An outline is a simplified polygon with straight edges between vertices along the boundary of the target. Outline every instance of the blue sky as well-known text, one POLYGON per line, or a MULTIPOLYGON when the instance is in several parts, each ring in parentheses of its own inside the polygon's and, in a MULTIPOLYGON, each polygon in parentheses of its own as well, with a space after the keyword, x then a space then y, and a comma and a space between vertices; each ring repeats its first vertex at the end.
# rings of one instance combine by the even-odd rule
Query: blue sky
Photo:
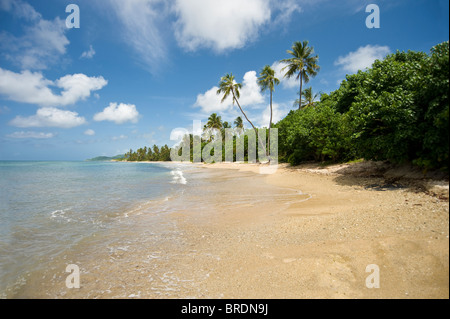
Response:
POLYGON ((231 123, 241 113, 228 101, 222 104, 215 93, 220 78, 231 72, 242 85, 241 103, 252 121, 259 126, 268 126, 269 112, 269 94, 259 92, 255 79, 265 65, 272 65, 282 82, 276 89, 274 97, 274 116, 277 121, 291 111, 300 83, 284 78, 278 61, 288 57, 286 52, 295 41, 309 40, 319 58, 320 74, 304 87, 312 86, 314 91, 328 93, 338 88, 345 75, 370 66, 374 61, 398 50, 418 50, 428 52, 431 47, 449 39, 449 2, 445 0, 391 0, 387 1, 333 0, 123 0, 0 0, 0 160, 82 160, 101 155, 111 156, 124 153, 128 150, 155 144, 173 146, 177 141, 170 141, 171 131, 178 129, 192 130, 192 120, 205 120, 214 111, 231 123), (80 8, 80 28, 66 28, 66 7, 74 2, 80 8), (380 9, 380 29, 366 28, 367 4, 377 4, 380 9))

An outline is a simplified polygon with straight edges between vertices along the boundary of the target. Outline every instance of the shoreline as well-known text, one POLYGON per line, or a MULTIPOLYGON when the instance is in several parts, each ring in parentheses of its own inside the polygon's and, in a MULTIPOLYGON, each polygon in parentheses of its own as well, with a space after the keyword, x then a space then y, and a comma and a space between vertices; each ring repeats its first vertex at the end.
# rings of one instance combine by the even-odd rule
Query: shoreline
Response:
POLYGON ((281 164, 275 174, 260 174, 259 168, 265 165, 228 163, 200 165, 187 163, 191 168, 183 170, 188 184, 179 186, 179 195, 141 207, 118 223, 115 232, 105 232, 102 237, 89 238, 88 250, 79 250, 83 245, 55 260, 51 269, 34 274, 27 282, 26 290, 17 296, 29 298, 78 298, 201 299, 358 299, 449 298, 449 229, 448 182, 422 180, 406 183, 411 176, 403 175, 405 179, 385 180, 394 173, 386 171, 376 177, 365 164, 337 165, 324 168, 313 165, 294 167, 281 164), (66 264, 78 264, 81 270, 81 289, 67 290, 64 284, 67 275, 64 271, 66 264), (367 265, 377 265, 380 270, 381 288, 369 289, 366 285, 367 265), (430 186, 425 190, 421 187, 426 184, 430 186), (103 244, 105 237, 109 243, 103 244))

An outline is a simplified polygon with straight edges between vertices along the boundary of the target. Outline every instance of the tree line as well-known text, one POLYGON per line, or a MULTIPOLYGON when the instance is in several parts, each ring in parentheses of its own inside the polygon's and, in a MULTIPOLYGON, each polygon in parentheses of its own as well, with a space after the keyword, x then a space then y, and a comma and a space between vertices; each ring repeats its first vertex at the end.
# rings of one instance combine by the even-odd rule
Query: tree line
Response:
POLYGON ((124 155, 123 161, 137 162, 148 161, 171 161, 170 152, 170 148, 166 145, 160 148, 156 144, 152 147, 148 147, 140 148, 134 153, 132 149, 124 155))
MULTIPOLYGON (((437 45, 428 53, 411 51, 405 52, 398 51, 382 60, 375 61, 371 68, 346 77, 338 89, 328 94, 315 94, 311 87, 303 89, 303 85, 309 82, 320 70, 318 59, 308 41, 294 43, 291 50, 286 51, 290 57, 279 61, 286 65, 283 69, 286 78, 295 77, 299 82, 300 90, 295 105, 298 109, 289 113, 284 119, 274 125, 272 104, 275 88, 280 82, 272 68, 267 64, 261 71, 257 81, 262 91, 270 91, 270 117, 269 128, 257 129, 239 103, 242 84, 236 82, 235 77, 230 73, 221 78, 217 94, 221 95, 223 103, 229 96, 244 116, 234 120, 233 150, 240 143, 244 144, 247 159, 249 150, 244 127, 244 118, 256 135, 262 130, 267 130, 265 142, 258 137, 257 149, 267 156, 269 148, 272 127, 278 129, 279 160, 296 165, 306 161, 339 162, 358 159, 373 160, 386 160, 395 163, 412 163, 425 169, 441 169, 448 172, 449 146, 449 41, 437 45)), ((181 146, 189 143, 193 160, 193 142, 197 137, 202 149, 215 140, 213 132, 221 132, 222 142, 225 138, 225 130, 233 127, 230 123, 222 121, 221 116, 215 113, 210 116, 201 136, 186 135, 176 151, 180 151, 181 146)), ((126 155, 128 160, 170 160, 170 149, 166 146, 157 152, 144 148, 126 155)))

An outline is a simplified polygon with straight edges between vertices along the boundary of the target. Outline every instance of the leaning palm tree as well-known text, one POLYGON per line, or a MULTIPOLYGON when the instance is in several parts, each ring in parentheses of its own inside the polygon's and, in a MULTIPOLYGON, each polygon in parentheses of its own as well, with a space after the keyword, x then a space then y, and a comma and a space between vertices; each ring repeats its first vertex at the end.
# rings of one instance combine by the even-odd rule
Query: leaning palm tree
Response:
POLYGON ((233 105, 236 103, 244 116, 253 128, 260 144, 265 153, 265 147, 261 142, 258 135, 258 131, 251 121, 249 119, 246 114, 243 110, 238 100, 240 97, 240 89, 242 88, 242 84, 235 82, 235 78, 232 74, 228 74, 221 78, 219 85, 219 89, 217 91, 217 95, 223 94, 222 103, 231 95, 233 100, 233 105))
POLYGON ((272 103, 273 99, 273 93, 275 89, 275 85, 279 85, 280 83, 279 79, 275 77, 275 71, 268 65, 266 65, 263 69, 260 74, 260 76, 258 79, 258 83, 261 88, 262 93, 263 92, 267 90, 270 90, 270 118, 269 127, 268 148, 268 152, 270 149, 270 139, 273 117, 273 107, 272 103))
POLYGON ((237 117, 234 122, 235 128, 239 133, 242 133, 244 129, 244 125, 243 121, 241 117, 237 117))
POLYGON ((294 57, 286 59, 280 61, 288 65, 282 70, 288 69, 284 77, 291 78, 296 75, 296 79, 300 81, 300 88, 299 109, 303 108, 302 107, 302 91, 303 83, 307 83, 310 81, 310 77, 315 77, 320 69, 320 68, 317 64, 318 60, 318 56, 313 56, 314 52, 314 47, 308 47, 309 41, 304 41, 302 42, 295 42, 293 46, 292 45, 292 50, 289 50, 286 52, 290 54, 294 57))

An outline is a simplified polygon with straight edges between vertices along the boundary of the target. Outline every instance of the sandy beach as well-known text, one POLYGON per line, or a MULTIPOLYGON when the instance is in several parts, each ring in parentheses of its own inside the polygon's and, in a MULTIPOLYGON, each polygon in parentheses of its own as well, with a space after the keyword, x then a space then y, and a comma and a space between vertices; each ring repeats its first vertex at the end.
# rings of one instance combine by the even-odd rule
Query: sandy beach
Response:
POLYGON ((274 175, 258 176, 259 165, 219 164, 205 165, 209 170, 217 169, 224 174, 225 170, 236 170, 243 174, 255 174, 247 177, 274 187, 300 191, 305 194, 295 199, 275 195, 269 203, 248 209, 243 207, 200 222, 181 216, 177 218, 188 234, 189 242, 198 252, 195 259, 185 261, 195 269, 208 269, 208 276, 200 283, 208 297, 221 298, 449 298, 449 229, 448 182, 428 182, 421 180, 408 179, 404 172, 398 183, 386 185, 385 177, 367 177, 375 171, 373 166, 369 169, 363 164, 339 165, 323 169, 315 165, 292 168, 282 165, 274 175), (366 288, 366 279, 371 273, 366 271, 366 266, 376 264, 380 270, 380 288, 366 288), (409 181, 408 187, 399 183, 409 181))

